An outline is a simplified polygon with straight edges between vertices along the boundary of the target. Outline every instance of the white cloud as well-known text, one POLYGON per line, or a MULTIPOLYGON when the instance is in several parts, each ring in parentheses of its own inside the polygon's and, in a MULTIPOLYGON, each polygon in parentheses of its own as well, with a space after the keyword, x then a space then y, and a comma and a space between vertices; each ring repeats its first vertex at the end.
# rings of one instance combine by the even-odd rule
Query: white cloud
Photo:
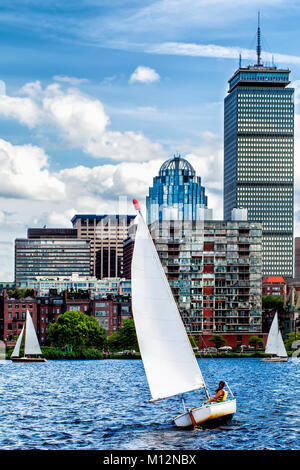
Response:
POLYGON ((159 80, 160 78, 159 74, 153 69, 148 67, 142 66, 138 66, 132 74, 129 81, 131 83, 139 82, 140 83, 144 83, 149 84, 147 83, 152 83, 159 80))
POLYGON ((74 86, 78 86, 82 83, 88 82, 88 79, 84 78, 80 78, 65 76, 55 75, 52 79, 56 81, 68 83, 74 86))
POLYGON ((83 94, 78 89, 74 88, 63 91, 58 83, 51 84, 43 90, 39 81, 28 83, 22 87, 19 93, 26 96, 18 97, 0 96, 0 115, 15 119, 31 128, 37 128, 46 135, 50 127, 55 128, 64 144, 71 148, 80 148, 86 153, 96 158, 108 158, 115 161, 142 161, 150 159, 162 158, 166 154, 162 146, 158 143, 153 142, 140 132, 127 131, 121 132, 109 130, 110 120, 104 109, 103 104, 99 100, 83 94))
POLYGON ((48 167, 48 158, 43 149, 30 145, 15 146, 0 138, 0 164, 1 168, 0 177, 0 197, 13 198, 20 198, 38 200, 60 200, 64 197, 65 191, 64 184, 58 180, 55 176, 50 174, 48 167))
POLYGON ((23 98, 19 97, 11 97, 0 93, 0 114, 5 117, 18 120, 21 123, 27 125, 30 129, 38 125, 41 115, 41 113, 38 107, 32 99, 27 97, 23 98))
MULTIPOLYGON (((240 53, 243 59, 256 60, 257 56, 255 50, 239 48, 240 47, 227 47, 211 44, 206 45, 202 44, 177 42, 166 42, 164 43, 151 45, 145 47, 145 52, 159 54, 188 56, 205 57, 231 59, 238 58, 240 53)), ((297 64, 300 63, 300 56, 295 56, 273 53, 262 52, 262 61, 272 62, 273 58, 276 63, 293 63, 297 64)))

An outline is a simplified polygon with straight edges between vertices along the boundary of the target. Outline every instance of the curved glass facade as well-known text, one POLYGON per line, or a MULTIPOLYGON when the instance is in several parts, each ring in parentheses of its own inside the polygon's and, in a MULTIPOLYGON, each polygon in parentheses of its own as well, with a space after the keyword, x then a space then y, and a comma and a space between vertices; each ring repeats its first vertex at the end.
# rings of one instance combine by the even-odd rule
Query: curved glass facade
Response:
POLYGON ((153 187, 149 187, 149 195, 146 199, 147 213, 147 223, 149 224, 159 220, 198 220, 200 217, 200 208, 207 208, 207 197, 205 194, 205 189, 201 184, 201 178, 197 176, 194 169, 190 163, 179 155, 175 155, 166 161, 161 167, 159 171, 159 175, 153 178, 153 187))

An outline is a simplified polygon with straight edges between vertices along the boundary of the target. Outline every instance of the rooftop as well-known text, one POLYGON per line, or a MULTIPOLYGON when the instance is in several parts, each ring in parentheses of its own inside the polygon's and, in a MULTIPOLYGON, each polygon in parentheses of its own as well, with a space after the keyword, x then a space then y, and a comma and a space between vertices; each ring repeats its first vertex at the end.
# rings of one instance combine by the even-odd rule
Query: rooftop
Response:
POLYGON ((263 278, 263 283, 285 283, 283 276, 268 276, 263 278))
POLYGON ((186 170, 190 172, 194 175, 195 171, 191 164, 185 159, 179 155, 175 155, 172 157, 164 162, 159 171, 160 176, 161 175, 163 171, 170 170, 186 170))

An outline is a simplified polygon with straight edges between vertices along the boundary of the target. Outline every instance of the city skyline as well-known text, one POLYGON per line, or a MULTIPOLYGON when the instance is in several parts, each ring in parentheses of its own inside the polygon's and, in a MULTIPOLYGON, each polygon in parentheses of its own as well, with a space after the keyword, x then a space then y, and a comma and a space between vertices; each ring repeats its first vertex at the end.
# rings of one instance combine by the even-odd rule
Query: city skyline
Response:
POLYGON ((297 30, 300 8, 295 1, 288 8, 280 1, 253 2, 239 9, 240 0, 224 5, 220 2, 149 0, 141 8, 138 2, 119 1, 112 7, 106 0, 99 8, 93 0, 82 2, 72 0, 66 7, 59 1, 55 2, 56 9, 41 7, 34 1, 26 2, 13 1, 4 8, 0 19, 3 35, 0 111, 1 129, 0 142, 2 170, 0 219, 2 223, 2 235, 0 241, 1 279, 6 282, 13 278, 13 239, 24 237, 28 227, 57 226, 71 227, 71 218, 77 213, 117 213, 118 196, 138 197, 143 205, 149 188, 162 163, 177 151, 192 164, 205 187, 210 207, 214 209, 214 218, 223 219, 223 100, 227 93, 227 81, 238 67, 238 54, 242 54, 243 65, 254 64, 255 58, 257 9, 261 10, 262 46, 262 61, 271 63, 273 54, 276 65, 291 68, 291 84, 295 89, 295 235, 299 237, 299 198, 297 187, 300 175, 297 165, 299 134, 299 91, 300 53, 297 49, 297 30))

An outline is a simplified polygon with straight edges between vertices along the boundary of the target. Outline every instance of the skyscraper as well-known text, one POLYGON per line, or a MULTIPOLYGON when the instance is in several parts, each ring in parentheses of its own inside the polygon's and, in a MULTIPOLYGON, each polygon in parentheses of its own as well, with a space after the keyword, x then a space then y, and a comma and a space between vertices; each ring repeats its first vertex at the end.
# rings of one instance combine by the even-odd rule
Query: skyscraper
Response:
POLYGON ((290 69, 279 69, 275 66, 266 66, 261 63, 260 27, 258 23, 257 44, 257 65, 245 67, 240 66, 229 81, 229 88, 224 107, 224 218, 229 220, 232 208, 248 208, 248 221, 260 221, 263 226, 263 275, 276 275, 293 276, 293 241, 294 181, 294 89, 288 86, 290 69))
POLYGON ((147 223, 149 224, 155 221, 160 220, 172 219, 177 220, 196 220, 200 218, 201 209, 207 208, 207 197, 205 194, 205 189, 201 184, 201 178, 197 176, 193 167, 187 160, 178 155, 176 155, 164 162, 159 171, 159 175, 153 178, 153 187, 149 187, 149 195, 146 199, 147 211, 147 223))

